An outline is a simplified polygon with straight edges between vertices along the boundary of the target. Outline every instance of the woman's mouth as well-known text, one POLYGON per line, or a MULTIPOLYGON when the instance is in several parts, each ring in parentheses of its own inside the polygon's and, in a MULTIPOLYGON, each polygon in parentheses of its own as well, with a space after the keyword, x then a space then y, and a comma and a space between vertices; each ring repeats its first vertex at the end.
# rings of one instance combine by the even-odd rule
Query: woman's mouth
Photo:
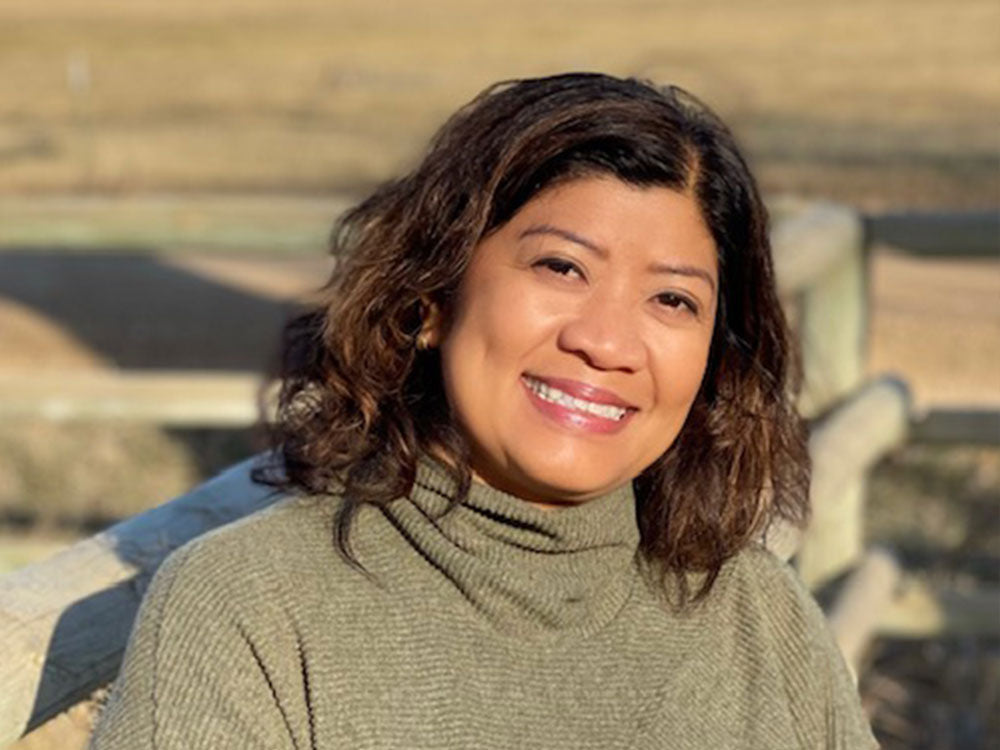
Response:
POLYGON ((522 374, 521 380, 531 397, 532 403, 545 415, 563 424, 596 432, 617 432, 636 410, 614 395, 583 383, 559 379, 545 380, 522 374), (585 392, 590 398, 582 397, 585 392))

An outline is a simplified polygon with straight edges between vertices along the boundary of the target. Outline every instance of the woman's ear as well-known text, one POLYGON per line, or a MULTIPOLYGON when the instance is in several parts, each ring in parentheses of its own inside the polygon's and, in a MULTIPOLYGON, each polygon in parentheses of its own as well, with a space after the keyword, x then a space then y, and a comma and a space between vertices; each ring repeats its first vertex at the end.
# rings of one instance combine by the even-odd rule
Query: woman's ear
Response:
POLYGON ((435 348, 439 345, 442 335, 442 315, 440 306, 428 298, 421 297, 421 327, 416 339, 416 347, 420 350, 425 350, 435 348))

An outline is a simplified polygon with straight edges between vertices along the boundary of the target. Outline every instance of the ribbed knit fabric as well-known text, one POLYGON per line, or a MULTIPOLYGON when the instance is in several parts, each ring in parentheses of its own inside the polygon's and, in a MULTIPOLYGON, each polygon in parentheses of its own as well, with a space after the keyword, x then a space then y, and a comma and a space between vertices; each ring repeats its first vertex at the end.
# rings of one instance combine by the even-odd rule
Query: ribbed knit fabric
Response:
POLYGON ((133 630, 121 673, 92 741, 92 750, 313 749, 573 749, 869 748, 875 746, 849 677, 817 607, 790 570, 762 548, 747 549, 727 564, 708 599, 679 613, 671 609, 636 564, 638 537, 632 493, 627 489, 566 509, 542 510, 481 484, 474 484, 467 500, 443 515, 455 486, 437 465, 425 462, 410 495, 382 508, 364 507, 356 522, 351 542, 365 573, 346 565, 331 544, 334 501, 292 499, 194 541, 171 555, 153 581, 133 630))

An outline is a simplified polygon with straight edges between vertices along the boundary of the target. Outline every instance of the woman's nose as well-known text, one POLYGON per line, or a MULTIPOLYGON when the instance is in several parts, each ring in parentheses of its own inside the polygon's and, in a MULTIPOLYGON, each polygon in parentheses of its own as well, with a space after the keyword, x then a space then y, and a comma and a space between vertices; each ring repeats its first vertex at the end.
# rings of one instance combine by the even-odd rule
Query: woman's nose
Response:
POLYGON ((586 360, 593 367, 603 370, 622 370, 632 372, 642 368, 645 356, 645 348, 642 343, 637 310, 623 300, 602 297, 595 295, 568 320, 560 330, 558 342, 561 349, 576 354, 586 360))

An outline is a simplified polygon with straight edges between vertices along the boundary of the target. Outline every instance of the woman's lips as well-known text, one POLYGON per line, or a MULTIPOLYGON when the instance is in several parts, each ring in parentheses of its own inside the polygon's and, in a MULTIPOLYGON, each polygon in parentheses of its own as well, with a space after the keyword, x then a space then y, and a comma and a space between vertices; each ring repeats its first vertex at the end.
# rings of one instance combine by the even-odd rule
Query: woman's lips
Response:
POLYGON ((564 427, 599 434, 612 434, 622 431, 638 409, 611 392, 582 382, 556 378, 542 378, 525 374, 520 380, 530 402, 540 413, 564 427), (599 414, 558 401, 565 401, 567 396, 595 405, 608 414, 599 414), (544 398, 538 391, 543 389, 550 398, 544 398), (611 414, 620 410, 624 412, 620 416, 611 414), (562 394, 552 394, 550 389, 555 389, 562 394), (540 384, 547 388, 540 389, 540 384))
POLYGON ((545 377, 525 373, 524 377, 533 379, 555 388, 573 397, 592 402, 634 410, 638 408, 627 402, 612 391, 597 387, 584 382, 561 378, 545 377))

